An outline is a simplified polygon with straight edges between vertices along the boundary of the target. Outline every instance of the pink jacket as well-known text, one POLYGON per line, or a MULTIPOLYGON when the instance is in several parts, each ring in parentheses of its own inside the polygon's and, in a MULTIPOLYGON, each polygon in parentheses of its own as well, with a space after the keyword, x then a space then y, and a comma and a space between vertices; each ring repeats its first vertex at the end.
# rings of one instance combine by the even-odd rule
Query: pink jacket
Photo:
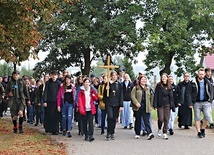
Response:
MULTIPOLYGON (((64 104, 64 94, 65 92, 63 86, 64 85, 60 85, 60 86, 57 97, 57 106, 60 106, 64 104)), ((74 104, 73 102, 74 106, 75 104, 74 105, 75 101, 75 90, 76 90, 74 85, 71 84, 72 90, 71 94, 73 99, 74 104)))

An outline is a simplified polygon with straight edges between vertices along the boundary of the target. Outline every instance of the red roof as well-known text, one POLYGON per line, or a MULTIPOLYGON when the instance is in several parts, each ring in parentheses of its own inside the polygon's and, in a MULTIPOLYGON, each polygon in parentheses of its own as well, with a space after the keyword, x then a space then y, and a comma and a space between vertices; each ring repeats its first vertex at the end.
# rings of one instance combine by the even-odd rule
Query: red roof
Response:
POLYGON ((208 67, 212 69, 213 71, 214 69, 214 54, 210 55, 205 56, 205 67, 208 67))

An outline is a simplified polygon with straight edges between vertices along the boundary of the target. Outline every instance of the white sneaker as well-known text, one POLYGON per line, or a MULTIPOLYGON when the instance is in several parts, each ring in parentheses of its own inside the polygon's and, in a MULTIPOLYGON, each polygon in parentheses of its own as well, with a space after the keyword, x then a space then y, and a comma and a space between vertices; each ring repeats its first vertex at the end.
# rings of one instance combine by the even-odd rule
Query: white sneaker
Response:
POLYGON ((163 134, 163 139, 168 140, 168 137, 166 133, 163 134))
POLYGON ((158 137, 160 137, 162 136, 162 134, 161 130, 158 130, 158 135, 157 133, 158 137))
POLYGON ((135 139, 139 139, 141 137, 139 135, 135 135, 135 139))

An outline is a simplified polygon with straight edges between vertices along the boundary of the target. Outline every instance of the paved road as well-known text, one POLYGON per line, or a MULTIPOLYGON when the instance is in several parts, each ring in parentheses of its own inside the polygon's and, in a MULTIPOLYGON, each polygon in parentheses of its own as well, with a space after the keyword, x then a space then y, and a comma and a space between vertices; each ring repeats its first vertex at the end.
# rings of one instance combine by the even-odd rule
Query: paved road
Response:
POLYGON ((68 148, 68 154, 71 155, 131 155, 171 155, 169 154, 178 155, 214 155, 214 130, 210 129, 206 130, 206 138, 199 139, 196 135, 196 131, 195 126, 188 130, 180 129, 175 124, 175 133, 173 136, 169 136, 169 140, 165 140, 157 136, 157 129, 156 122, 153 122, 153 126, 154 130, 155 138, 149 141, 146 137, 142 137, 139 139, 134 139, 134 130, 124 129, 122 128, 121 124, 117 124, 115 139, 114 141, 105 141, 105 135, 100 135, 100 129, 95 127, 95 141, 91 142, 84 141, 84 136, 77 135, 77 130, 74 126, 73 133, 73 138, 69 139, 60 135, 55 138, 59 141, 67 144, 68 148))
MULTIPOLYGON (((134 130, 127 129, 123 129, 123 127, 118 122, 116 130, 115 140, 111 141, 106 141, 105 135, 100 135, 100 128, 95 128, 95 141, 91 142, 84 141, 84 136, 78 136, 77 125, 72 125, 74 126, 72 132, 72 138, 68 138, 64 136, 60 135, 54 136, 51 135, 52 138, 67 145, 68 155, 172 155, 214 155, 214 129, 206 129, 206 138, 199 139, 196 135, 196 131, 195 126, 188 130, 178 128, 176 123, 174 128, 175 133, 173 136, 169 136, 169 140, 165 140, 157 136, 157 128, 156 121, 153 121, 153 130, 155 137, 151 140, 147 140, 146 137, 140 137, 140 139, 134 139, 134 130)), ((23 123, 29 127, 38 129, 42 133, 46 134, 44 130, 41 126, 36 127, 33 125, 27 123, 23 123)), ((6 118, 9 119, 9 116, 6 118)))

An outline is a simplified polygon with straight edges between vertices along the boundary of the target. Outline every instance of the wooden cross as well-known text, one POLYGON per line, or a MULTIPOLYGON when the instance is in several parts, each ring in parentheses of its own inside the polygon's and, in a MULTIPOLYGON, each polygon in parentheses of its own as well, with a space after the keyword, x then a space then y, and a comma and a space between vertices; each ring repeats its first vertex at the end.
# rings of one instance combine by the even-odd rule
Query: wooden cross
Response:
MULTIPOLYGON (((99 68, 103 68, 107 69, 107 86, 109 89, 110 76, 110 69, 113 68, 119 68, 119 66, 111 66, 110 63, 110 56, 108 56, 107 63, 107 65, 105 66, 98 66, 99 68)), ((107 97, 109 97, 109 90, 108 88, 107 91, 107 97)))

